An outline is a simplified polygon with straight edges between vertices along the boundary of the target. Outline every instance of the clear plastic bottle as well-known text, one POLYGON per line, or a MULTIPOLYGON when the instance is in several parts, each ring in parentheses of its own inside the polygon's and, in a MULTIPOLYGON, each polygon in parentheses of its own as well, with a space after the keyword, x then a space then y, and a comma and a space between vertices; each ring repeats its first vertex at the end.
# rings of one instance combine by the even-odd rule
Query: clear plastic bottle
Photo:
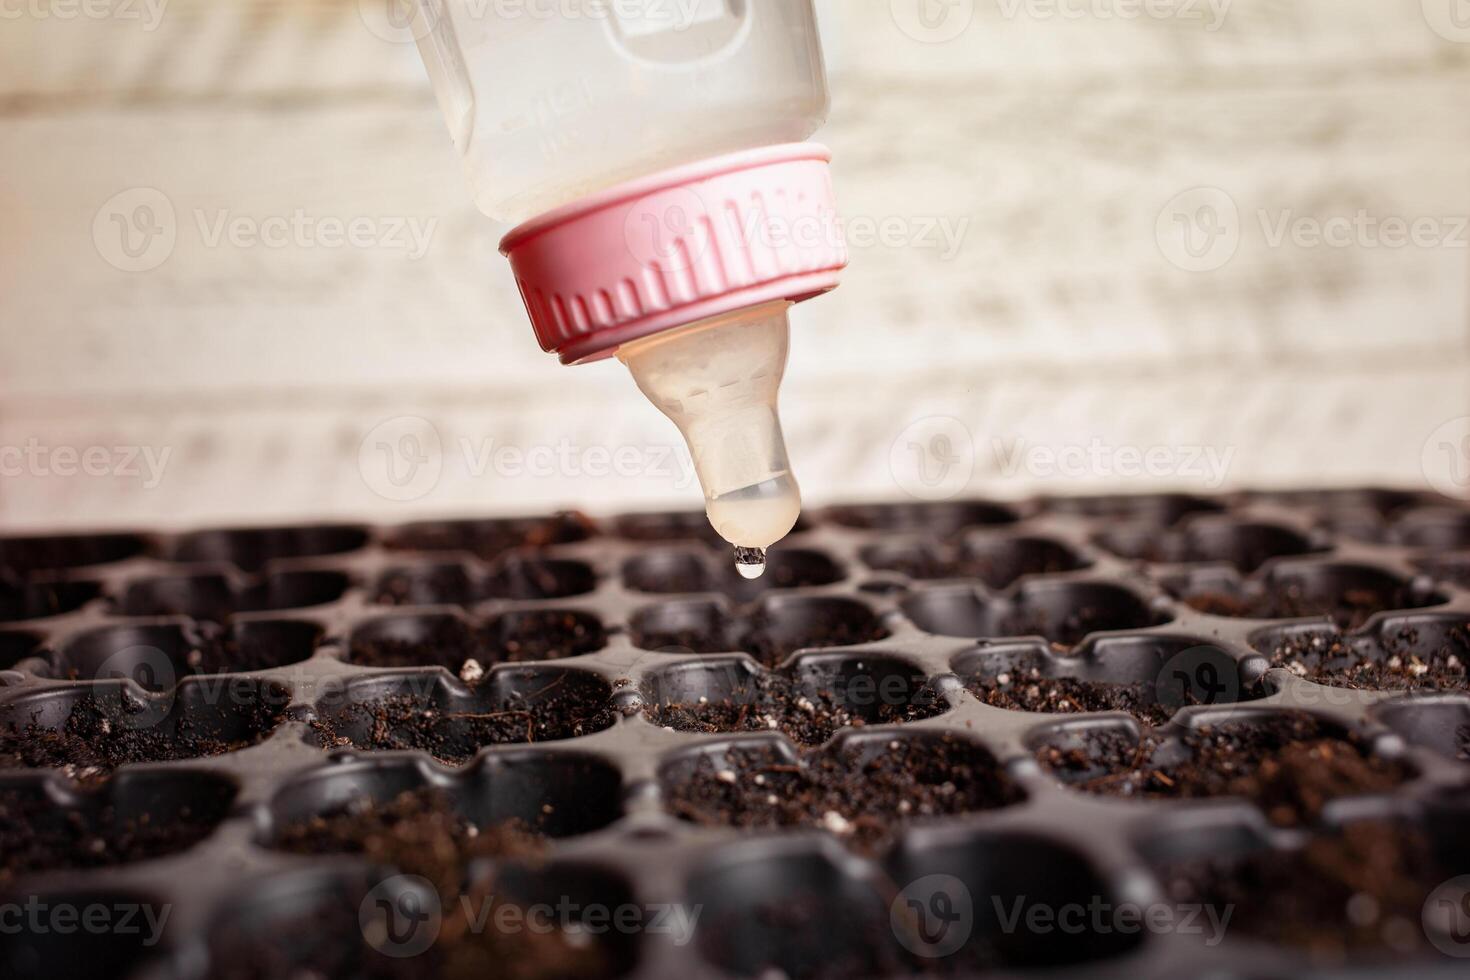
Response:
POLYGON ((480 210, 512 225, 636 177, 735 151, 809 139, 825 121, 829 98, 812 0, 419 0, 414 33, 480 210))
POLYGON ((826 119, 828 92, 812 0, 418 0, 413 30, 481 211, 517 226, 503 242, 541 343, 570 363, 618 355, 651 400, 681 428, 698 468, 712 522, 750 569, 795 523, 801 504, 777 415, 777 392, 786 361, 789 305, 834 287, 847 255, 838 235, 805 240, 792 229, 830 228, 831 192, 824 149, 804 144, 826 119))

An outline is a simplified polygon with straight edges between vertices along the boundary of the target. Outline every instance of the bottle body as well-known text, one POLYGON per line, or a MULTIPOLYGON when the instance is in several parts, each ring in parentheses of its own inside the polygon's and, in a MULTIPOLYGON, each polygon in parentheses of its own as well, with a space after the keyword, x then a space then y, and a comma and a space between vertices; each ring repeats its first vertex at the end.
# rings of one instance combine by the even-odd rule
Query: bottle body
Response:
POLYGON ((748 148, 806 140, 825 120, 829 95, 811 0, 523 0, 511 4, 481 0, 419 0, 414 31, 479 208, 495 219, 515 224, 623 182, 666 169, 748 148))
POLYGON ((805 142, 826 120, 828 92, 812 0, 416 0, 415 35, 480 210, 515 227, 500 242, 543 348, 572 364, 617 354, 642 390, 681 429, 696 463, 712 525, 735 548, 737 568, 749 578, 764 570, 765 550, 794 528, 802 505, 780 426, 777 397, 787 355, 789 306, 835 287, 845 262, 826 148, 805 142))

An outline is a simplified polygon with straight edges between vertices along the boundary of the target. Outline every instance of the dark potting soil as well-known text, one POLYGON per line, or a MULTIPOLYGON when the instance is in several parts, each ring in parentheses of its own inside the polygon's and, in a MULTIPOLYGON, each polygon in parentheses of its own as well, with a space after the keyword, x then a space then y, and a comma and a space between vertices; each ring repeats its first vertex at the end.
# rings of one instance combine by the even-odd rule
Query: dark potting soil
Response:
POLYGON ((486 561, 492 560, 505 553, 520 548, 536 549, 582 541, 596 534, 596 526, 589 518, 574 511, 542 519, 471 522, 451 522, 443 525, 431 524, 413 528, 389 539, 386 544, 391 549, 436 552, 467 551, 486 561))
POLYGON ((734 748, 723 763, 702 756, 686 776, 666 788, 667 807, 679 817, 701 825, 753 829, 814 826, 832 832, 860 851, 874 852, 891 840, 904 824, 914 820, 994 809, 1021 801, 1021 795, 995 763, 977 764, 975 747, 948 736, 931 739, 893 739, 884 750, 864 760, 853 747, 811 753, 794 762, 769 745, 734 748))
POLYGON ((100 702, 87 696, 76 703, 62 727, 54 729, 36 723, 0 725, 0 770, 22 768, 62 768, 75 778, 95 778, 129 763, 157 762, 214 756, 244 749, 266 738, 284 717, 280 707, 261 702, 252 709, 244 727, 252 735, 228 740, 200 734, 188 718, 160 717, 158 705, 139 706, 100 702))
POLYGON ((572 613, 549 610, 514 614, 514 626, 491 634, 489 641, 492 662, 533 662, 573 657, 598 650, 606 640, 600 626, 572 613))
POLYGON ((1131 618, 1120 619, 1116 611, 1103 607, 1083 606, 1069 610, 1064 616, 1053 616, 1039 610, 1018 610, 1004 620, 994 635, 1011 637, 1028 636, 1040 636, 1046 638, 1054 649, 1063 650, 1075 647, 1089 634, 1096 631, 1144 627, 1152 624, 1135 621, 1131 618))
POLYGON ((740 639, 740 648, 767 666, 773 667, 799 649, 856 645, 886 638, 888 632, 876 618, 855 618, 847 608, 820 607, 805 613, 806 618, 799 629, 782 624, 776 616, 758 612, 746 620, 740 639))
POLYGON ((319 744, 325 749, 351 747, 373 751, 425 751, 444 762, 459 766, 472 758, 485 745, 558 740, 596 732, 611 726, 615 718, 605 699, 572 689, 565 694, 542 691, 535 706, 513 700, 501 707, 489 707, 483 711, 444 710, 419 697, 404 694, 350 704, 334 715, 310 722, 319 744))
POLYGON ((435 621, 423 635, 410 638, 378 636, 353 638, 349 658, 352 663, 372 668, 398 668, 442 666, 456 675, 460 674, 466 662, 472 659, 483 665, 489 661, 486 643, 480 632, 452 617, 435 621))
POLYGON ((463 568, 458 565, 438 565, 426 569, 398 570, 385 574, 377 585, 373 599, 376 604, 393 606, 438 605, 462 605, 476 598, 473 586, 463 568))
MULTIPOLYGON (((1151 726, 1160 726, 1168 722, 1182 705, 1162 703, 1157 700, 1155 685, 1140 681, 1128 684, 1088 681, 1075 678, 1043 676, 1039 668, 1019 665, 1014 669, 992 677, 972 679, 966 686, 979 700, 994 707, 1010 710, 1040 713, 1073 714, 1099 712, 1125 712, 1151 726)), ((1191 687, 1183 692, 1188 704, 1200 704, 1191 687)))
POLYGON ((1413 607, 1418 604, 1404 594, 1386 594, 1376 589, 1348 589, 1336 595, 1307 595, 1297 583, 1274 587, 1261 592, 1238 594, 1222 592, 1199 592, 1185 595, 1183 601, 1192 608, 1205 614, 1235 618, 1264 619, 1290 619, 1328 616, 1339 629, 1349 631, 1360 628, 1375 614, 1381 611, 1413 607))
POLYGON ((779 731, 801 745, 814 746, 824 743, 842 728, 879 724, 898 724, 937 716, 947 709, 947 703, 931 689, 922 686, 902 703, 885 703, 879 698, 864 698, 862 706, 845 704, 845 697, 831 689, 804 690, 798 683, 783 674, 762 674, 728 698, 715 701, 670 703, 646 709, 651 722, 683 732, 716 733, 779 731))
POLYGON ((112 805, 86 812, 61 808, 47 800, 13 790, 0 790, 0 883, 29 872, 92 868, 122 864, 182 852, 208 837, 228 809, 233 793, 216 792, 195 803, 120 819, 112 805))
POLYGON ((1390 690, 1453 691, 1470 689, 1470 623, 1448 629, 1442 642, 1426 653, 1422 649, 1420 628, 1409 626, 1379 637, 1352 637, 1339 633, 1323 632, 1299 633, 1278 638, 1270 653, 1272 666, 1285 668, 1296 675, 1324 685, 1367 690, 1390 690))
POLYGON ((1081 746, 1048 745, 1036 753, 1039 762, 1071 787, 1088 793, 1117 797, 1194 799, 1238 796, 1258 805, 1275 825, 1293 826, 1314 821, 1328 802, 1343 797, 1388 792, 1414 775, 1404 763, 1367 756, 1356 743, 1323 731, 1321 726, 1308 717, 1291 714, 1257 721, 1236 722, 1204 727, 1170 738, 1150 733, 1137 740, 1127 733, 1116 730, 1087 733, 1081 746))
POLYGON ((347 853, 363 855, 373 863, 430 880, 442 897, 459 894, 465 886, 465 873, 469 862, 482 858, 535 858, 545 851, 544 837, 535 829, 519 820, 480 828, 456 809, 448 795, 435 789, 409 790, 382 804, 363 797, 340 808, 281 828, 272 844, 276 849, 311 855, 347 853))
POLYGON ((668 652, 689 652, 699 654, 744 651, 768 667, 775 667, 788 656, 801 649, 857 645, 885 638, 889 633, 876 618, 854 616, 849 608, 819 607, 813 610, 801 610, 802 620, 799 627, 774 615, 758 611, 747 617, 727 620, 723 617, 713 617, 709 623, 696 628, 641 633, 636 640, 640 647, 668 652))
POLYGON ((472 861, 490 858, 536 863, 544 853, 544 839, 533 829, 519 822, 480 827, 467 820, 441 791, 429 789, 406 792, 380 805, 362 799, 340 809, 281 829, 275 847, 304 855, 355 853, 375 866, 425 878, 436 890, 440 917, 431 944, 419 955, 397 958, 378 953, 366 943, 355 903, 322 902, 311 916, 288 923, 278 940, 265 945, 227 931, 215 941, 213 980, 292 980, 305 977, 350 976, 382 980, 405 980, 427 976, 452 980, 547 980, 558 977, 608 977, 619 971, 596 935, 563 927, 554 919, 535 927, 498 928, 498 917, 508 900, 497 895, 495 881, 471 873, 472 861))
POLYGON ((1234 934, 1302 949, 1321 964, 1343 964, 1353 955, 1377 951, 1408 955, 1428 950, 1421 919, 1426 900, 1440 883, 1452 876, 1452 870, 1437 866, 1429 840, 1417 830, 1393 823, 1366 822, 1347 825, 1339 832, 1312 837, 1301 849, 1287 852, 1265 849, 1245 854, 1194 860, 1168 865, 1161 872, 1171 899, 1179 903, 1200 904, 1231 913, 1227 928, 1234 934))

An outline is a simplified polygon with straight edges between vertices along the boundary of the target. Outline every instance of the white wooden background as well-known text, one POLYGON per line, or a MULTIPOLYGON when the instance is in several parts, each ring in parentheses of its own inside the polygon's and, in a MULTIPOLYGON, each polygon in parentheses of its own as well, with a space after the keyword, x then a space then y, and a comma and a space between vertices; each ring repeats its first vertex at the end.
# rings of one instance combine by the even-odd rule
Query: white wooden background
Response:
MULTIPOLYGON (((1214 0, 1224 18, 1209 31, 1209 0, 1177 0, 1177 17, 1122 17, 1135 0, 828 0, 822 7, 835 98, 829 128, 843 208, 855 231, 888 230, 857 245, 843 289, 799 310, 783 404, 791 449, 809 499, 1187 486, 1427 482, 1470 407, 1470 233, 1454 227, 1470 213, 1470 2, 1460 0, 1214 0), (1433 221, 1446 241, 1430 246, 1273 244, 1267 230, 1282 218, 1320 220, 1356 215, 1433 221), (1228 202, 1238 216, 1239 249, 1218 269, 1180 269, 1168 209, 1181 193, 1207 187, 1185 205, 1228 202), (928 36, 912 14, 919 2, 946 16, 928 36), (1127 462, 1152 450, 1157 465, 1138 475, 1127 462), (1045 463, 1092 453, 1080 470, 1045 463), (1229 465, 1203 471, 1205 452, 1229 465)), ((93 0, 28 0, 7 6, 0 32, 0 522, 9 527, 258 520, 347 515, 393 520, 433 513, 698 504, 698 492, 663 451, 678 439, 615 364, 565 370, 536 348, 495 245, 503 230, 474 212, 413 47, 378 37, 380 0, 93 0), (335 248, 209 242, 208 229, 221 215, 253 222, 294 215, 433 227, 421 258, 395 247, 335 248), (109 215, 156 193, 172 208, 175 243, 156 269, 124 271, 109 215), (414 481, 393 485, 375 446, 424 454, 414 481), (514 466, 515 450, 551 464, 533 472, 514 466), (95 447, 93 474, 64 462, 95 447)))

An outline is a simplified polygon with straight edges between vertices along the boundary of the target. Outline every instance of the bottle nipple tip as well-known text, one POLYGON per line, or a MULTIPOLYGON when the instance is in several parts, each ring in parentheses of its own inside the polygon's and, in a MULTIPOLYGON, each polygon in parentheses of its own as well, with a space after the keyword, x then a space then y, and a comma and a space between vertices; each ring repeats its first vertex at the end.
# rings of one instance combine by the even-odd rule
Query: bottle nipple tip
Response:
POLYGON ((754 580, 759 578, 764 574, 766 567, 766 550, 762 548, 750 548, 738 546, 735 549, 735 562, 737 570, 741 576, 747 580, 754 580))

